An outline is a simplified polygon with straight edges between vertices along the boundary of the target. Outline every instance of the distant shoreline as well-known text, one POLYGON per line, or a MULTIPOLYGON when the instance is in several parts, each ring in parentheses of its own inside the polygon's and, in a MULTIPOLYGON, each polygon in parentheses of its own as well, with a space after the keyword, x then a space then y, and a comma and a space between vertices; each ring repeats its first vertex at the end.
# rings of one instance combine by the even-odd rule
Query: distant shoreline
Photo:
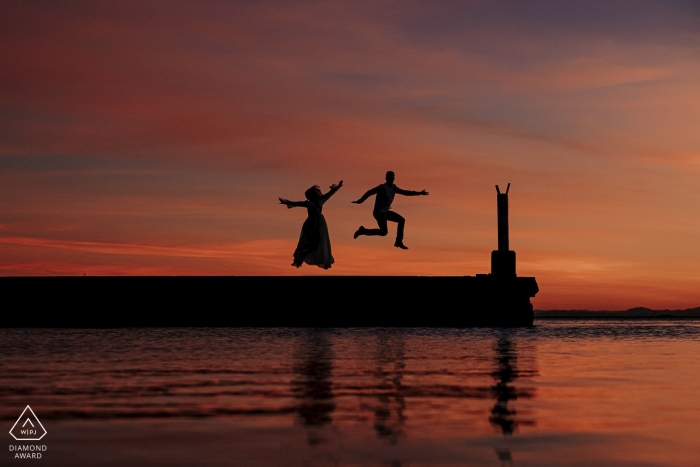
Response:
POLYGON ((597 319, 700 319, 700 307, 680 310, 656 310, 640 307, 630 309, 621 311, 608 311, 600 310, 596 311, 588 310, 534 310, 534 319, 564 319, 568 318, 597 319))

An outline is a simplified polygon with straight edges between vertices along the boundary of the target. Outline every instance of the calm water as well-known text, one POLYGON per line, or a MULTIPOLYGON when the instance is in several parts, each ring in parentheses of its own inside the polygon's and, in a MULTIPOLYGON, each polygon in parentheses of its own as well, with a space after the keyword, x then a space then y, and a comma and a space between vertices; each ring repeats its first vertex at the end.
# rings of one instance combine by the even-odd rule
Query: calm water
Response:
MULTIPOLYGON (((581 466, 700 465, 700 322, 692 321, 538 321, 533 329, 502 330, 360 329, 342 330, 230 329, 0 330, 0 422, 9 430, 26 405, 30 405, 48 431, 43 459, 30 462, 43 465, 120 466, 124 465, 361 466, 581 466)), ((0 465, 17 465, 8 445, 17 443, 6 433, 0 465)))

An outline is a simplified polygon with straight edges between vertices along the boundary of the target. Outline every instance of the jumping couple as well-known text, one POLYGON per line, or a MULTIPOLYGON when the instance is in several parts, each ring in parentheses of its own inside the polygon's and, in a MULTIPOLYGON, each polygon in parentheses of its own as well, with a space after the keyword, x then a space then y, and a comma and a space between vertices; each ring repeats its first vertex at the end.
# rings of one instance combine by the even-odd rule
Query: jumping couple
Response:
MULTIPOLYGON (((333 184, 328 192, 323 194, 317 185, 310 188, 305 192, 306 201, 293 202, 279 197, 280 203, 290 208, 295 207, 306 207, 308 216, 302 227, 298 245, 294 253, 294 261, 291 266, 300 267, 304 262, 310 265, 316 265, 325 269, 330 268, 334 261, 332 255, 327 225, 322 212, 322 205, 344 185, 342 179, 337 185, 333 184)), ((369 190, 360 198, 352 203, 361 204, 372 195, 376 195, 373 214, 378 225, 377 229, 370 229, 360 226, 354 234, 355 239, 362 235, 369 236, 386 236, 388 232, 388 221, 398 223, 396 240, 393 246, 403 249, 407 249, 403 242, 405 219, 397 213, 390 210, 395 194, 407 196, 429 195, 426 190, 418 191, 404 190, 394 185, 395 175, 393 171, 387 171, 386 176, 386 182, 369 190)))

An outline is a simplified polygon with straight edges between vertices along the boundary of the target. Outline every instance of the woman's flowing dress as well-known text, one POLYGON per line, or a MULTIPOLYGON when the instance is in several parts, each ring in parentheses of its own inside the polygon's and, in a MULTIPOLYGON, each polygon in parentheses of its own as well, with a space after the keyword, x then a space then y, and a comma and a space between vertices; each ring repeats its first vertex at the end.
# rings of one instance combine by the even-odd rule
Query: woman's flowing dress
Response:
POLYGON ((304 263, 311 265, 316 265, 327 270, 334 263, 334 259, 331 253, 331 247, 328 229, 326 221, 322 213, 322 206, 325 200, 320 199, 315 201, 304 201, 304 205, 307 209, 308 216, 302 227, 298 244, 294 254, 294 260, 293 265, 299 267, 304 263))

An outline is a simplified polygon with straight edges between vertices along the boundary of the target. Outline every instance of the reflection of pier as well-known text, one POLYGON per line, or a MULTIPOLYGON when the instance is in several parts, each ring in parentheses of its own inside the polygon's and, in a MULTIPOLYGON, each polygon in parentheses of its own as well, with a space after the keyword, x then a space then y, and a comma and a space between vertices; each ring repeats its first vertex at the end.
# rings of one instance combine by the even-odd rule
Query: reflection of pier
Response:
POLYGON ((405 404, 401 381, 403 377, 404 366, 404 341, 401 335, 379 334, 378 341, 376 362, 377 366, 374 375, 377 381, 377 392, 378 403, 374 410, 374 428, 379 438, 386 439, 392 444, 396 444, 399 437, 403 432, 405 404))
MULTIPOLYGON (((516 348, 508 337, 502 336, 496 343, 495 349, 496 353, 496 368, 492 374, 495 384, 491 389, 491 393, 496 402, 491 410, 490 423, 501 430, 504 435, 511 435, 521 425, 534 425, 534 421, 517 418, 517 413, 511 402, 521 398, 534 398, 534 389, 526 388, 517 389, 514 384, 520 375, 517 365, 518 358, 516 348)), ((534 370, 526 370, 527 373, 534 373, 534 370)))
MULTIPOLYGON (((298 376, 292 381, 292 392, 300 401, 298 408, 299 418, 302 424, 308 427, 321 427, 332 422, 332 413, 335 408, 331 383, 332 363, 332 347, 330 341, 323 331, 309 330, 307 334, 301 337, 302 341, 295 357, 294 373, 298 376)), ((317 444, 322 441, 309 433, 309 444, 317 444)))

